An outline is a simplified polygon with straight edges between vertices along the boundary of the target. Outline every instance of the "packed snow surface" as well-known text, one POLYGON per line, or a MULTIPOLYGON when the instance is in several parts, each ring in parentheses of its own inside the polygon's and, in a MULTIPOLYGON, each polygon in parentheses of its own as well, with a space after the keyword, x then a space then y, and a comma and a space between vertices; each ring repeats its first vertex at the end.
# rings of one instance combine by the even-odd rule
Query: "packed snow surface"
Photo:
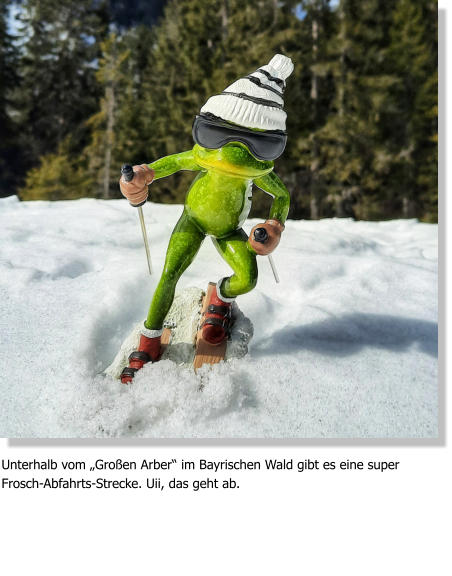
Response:
MULTIPOLYGON (((0 349, 2 373, 0 380, 0 430, 3 437, 173 437, 362 438, 429 438, 438 436, 437 329, 437 227, 412 220, 369 223, 340 219, 313 221, 288 221, 281 243, 274 256, 282 282, 276 285, 266 258, 260 258, 258 288, 237 300, 242 313, 253 322, 254 332, 247 355, 194 373, 191 367, 166 360, 145 367, 128 387, 103 373, 135 326, 144 319, 162 267, 168 239, 183 207, 148 203, 144 207, 155 273, 148 275, 137 212, 125 201, 19 202, 16 198, 0 199, 0 349)), ((207 284, 231 272, 207 238, 194 262, 180 280, 178 289, 206 288, 207 284)), ((247 221, 247 231, 258 221, 247 221)))

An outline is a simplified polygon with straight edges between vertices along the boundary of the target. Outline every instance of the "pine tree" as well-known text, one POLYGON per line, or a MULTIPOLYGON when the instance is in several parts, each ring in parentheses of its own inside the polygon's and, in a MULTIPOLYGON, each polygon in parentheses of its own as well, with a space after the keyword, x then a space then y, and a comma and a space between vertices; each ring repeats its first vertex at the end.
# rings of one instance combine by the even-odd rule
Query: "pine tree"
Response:
POLYGON ((153 30, 144 26, 139 26, 129 30, 122 38, 122 50, 128 50, 129 56, 123 61, 121 76, 121 81, 118 88, 117 111, 115 125, 115 145, 113 151, 113 158, 114 166, 113 171, 114 189, 119 193, 117 182, 120 166, 125 163, 146 163, 151 157, 149 149, 149 138, 152 138, 153 132, 154 116, 148 106, 153 98, 152 80, 154 76, 152 72, 153 65, 152 51, 155 35, 153 30), (148 74, 152 75, 148 79, 148 74))
POLYGON ((84 122, 95 111, 98 92, 94 69, 98 50, 98 41, 105 31, 105 14, 103 5, 93 0, 80 0, 76 3, 69 0, 23 0, 20 18, 21 57, 20 61, 21 87, 17 95, 17 104, 20 109, 20 125, 27 165, 34 165, 41 155, 56 152, 58 146, 69 134, 77 152, 86 142, 87 133, 84 122))
MULTIPOLYGON (((275 169, 291 191, 291 218, 341 216, 368 219, 416 216, 432 222, 437 218, 437 23, 435 0, 343 0, 333 9, 329 0, 248 0, 170 0, 157 27, 140 26, 114 33, 103 43, 105 18, 98 15, 96 0, 81 0, 77 5, 67 0, 25 0, 23 18, 27 26, 22 33, 23 51, 19 67, 23 84, 13 103, 20 109, 21 132, 28 166, 42 159, 29 175, 21 197, 66 198, 87 195, 107 198, 119 196, 117 182, 122 162, 144 163, 193 147, 191 128, 194 117, 209 97, 266 62, 278 51, 291 57, 296 65, 284 95, 289 137, 285 154, 275 162, 275 169)), ((182 202, 193 175, 183 173, 154 183, 151 189, 152 200, 182 202)), ((11 42, 0 25, 2 71, 13 72, 11 42)), ((0 85, 0 115, 12 109, 6 81, 0 85)), ((254 194, 253 215, 266 215, 268 207, 264 194, 254 194)))
POLYGON ((327 195, 326 181, 321 171, 321 150, 318 132, 326 123, 334 95, 333 73, 334 67, 331 45, 334 41, 337 27, 336 14, 331 10, 329 0, 306 0, 300 4, 302 12, 298 26, 296 61, 297 65, 294 74, 296 97, 295 106, 287 106, 290 133, 296 138, 296 144, 293 148, 297 158, 293 168, 299 193, 294 196, 298 201, 292 213, 299 217, 309 217, 315 219, 324 216, 324 200, 327 195), (291 117, 299 118, 298 122, 292 127, 291 117))
POLYGON ((429 0, 421 0, 415 3, 405 0, 400 0, 394 12, 390 35, 391 40, 386 54, 390 70, 396 80, 387 92, 382 121, 382 135, 387 143, 390 155, 392 160, 386 168, 388 174, 387 183, 388 188, 397 199, 397 203, 392 210, 404 217, 420 217, 431 221, 437 219, 437 26, 436 3, 429 0))
POLYGON ((130 29, 133 27, 141 25, 151 26, 155 24, 162 13, 164 4, 166 0, 109 0, 109 6, 112 23, 121 30, 130 29))
POLYGON ((389 41, 388 32, 392 11, 392 2, 377 0, 342 0, 337 10, 337 33, 331 47, 332 66, 335 88, 335 96, 326 123, 314 134, 318 144, 320 163, 319 173, 328 188, 328 194, 323 201, 323 215, 348 216, 363 218, 378 218, 379 202, 378 195, 381 189, 382 180, 375 169, 379 146, 379 120, 382 110, 385 93, 394 80, 384 69, 384 51, 389 41))
POLYGON ((17 71, 17 54, 13 42, 13 38, 8 31, 7 25, 8 7, 9 3, 5 0, 0 0, 0 176, 0 197, 14 194, 20 171, 20 153, 17 135, 18 132, 13 115, 17 112, 12 101, 12 94, 18 82, 17 71))
POLYGON ((42 156, 38 165, 32 168, 27 172, 24 185, 18 191, 19 197, 23 200, 70 200, 92 196, 93 186, 93 181, 86 169, 87 160, 78 155, 73 155, 73 144, 68 136, 58 147, 57 151, 42 156))
POLYGON ((119 171, 114 162, 118 136, 117 116, 120 100, 127 101, 128 97, 124 98, 124 91, 130 90, 131 81, 124 75, 124 64, 130 56, 130 52, 116 33, 111 33, 107 39, 100 45, 102 54, 96 75, 99 85, 103 87, 104 94, 100 102, 100 110, 88 120, 88 124, 91 129, 91 141, 85 150, 85 156, 89 159, 87 169, 92 176, 95 188, 92 193, 106 199, 115 196, 118 188, 117 183, 119 171))

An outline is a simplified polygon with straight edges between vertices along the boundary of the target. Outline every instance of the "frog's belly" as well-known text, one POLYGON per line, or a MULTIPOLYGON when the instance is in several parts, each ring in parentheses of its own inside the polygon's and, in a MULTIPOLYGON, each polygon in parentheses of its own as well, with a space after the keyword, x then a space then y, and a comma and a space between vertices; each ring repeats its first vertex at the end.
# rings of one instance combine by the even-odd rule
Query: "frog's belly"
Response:
POLYGON ((219 238, 230 234, 241 227, 249 213, 251 206, 252 182, 238 179, 230 179, 235 181, 219 182, 216 178, 213 182, 208 178, 199 178, 193 184, 187 196, 185 206, 186 210, 189 215, 206 234, 219 238))

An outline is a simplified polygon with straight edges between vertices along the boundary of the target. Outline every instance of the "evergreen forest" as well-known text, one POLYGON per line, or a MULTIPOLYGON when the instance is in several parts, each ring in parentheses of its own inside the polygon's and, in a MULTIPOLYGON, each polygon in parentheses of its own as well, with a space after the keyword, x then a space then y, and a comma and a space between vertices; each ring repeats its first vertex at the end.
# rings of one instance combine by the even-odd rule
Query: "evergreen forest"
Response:
MULTIPOLYGON (((237 79, 267 63, 276 52, 291 56, 296 69, 286 83, 285 102, 289 138, 285 154, 275 162, 275 169, 291 192, 291 218, 316 219, 335 216, 369 220, 416 218, 426 222, 437 222, 437 89, 438 27, 437 1, 429 0, 21 0, 0 0, 0 197, 16 194, 23 200, 64 200, 90 197, 109 199, 121 198, 118 183, 122 163, 140 164, 193 147, 192 121, 205 101, 237 79)), ((180 173, 151 185, 152 201, 182 204, 193 174, 180 173)), ((255 193, 252 214, 265 216, 269 207, 266 195, 255 193)))

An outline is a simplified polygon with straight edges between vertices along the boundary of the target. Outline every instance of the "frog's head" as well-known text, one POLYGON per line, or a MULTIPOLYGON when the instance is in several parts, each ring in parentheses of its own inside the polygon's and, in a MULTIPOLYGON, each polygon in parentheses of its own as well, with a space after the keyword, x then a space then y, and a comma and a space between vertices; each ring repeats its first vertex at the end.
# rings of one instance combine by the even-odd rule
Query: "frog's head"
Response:
POLYGON ((202 108, 193 125, 193 137, 196 144, 195 151, 198 156, 209 158, 217 164, 223 159, 226 163, 242 167, 247 164, 251 167, 268 171, 268 165, 273 166, 273 161, 283 153, 287 141, 286 124, 286 114, 283 109, 283 96, 286 78, 290 75, 293 69, 292 61, 284 55, 276 54, 269 63, 247 76, 236 81, 221 93, 211 97, 202 108))
POLYGON ((273 169, 273 160, 280 156, 284 150, 287 139, 286 133, 282 131, 268 131, 246 128, 225 121, 210 114, 202 114, 196 117, 193 126, 193 137, 196 144, 194 150, 197 161, 203 166, 218 169, 234 174, 254 178, 264 174, 273 169))

